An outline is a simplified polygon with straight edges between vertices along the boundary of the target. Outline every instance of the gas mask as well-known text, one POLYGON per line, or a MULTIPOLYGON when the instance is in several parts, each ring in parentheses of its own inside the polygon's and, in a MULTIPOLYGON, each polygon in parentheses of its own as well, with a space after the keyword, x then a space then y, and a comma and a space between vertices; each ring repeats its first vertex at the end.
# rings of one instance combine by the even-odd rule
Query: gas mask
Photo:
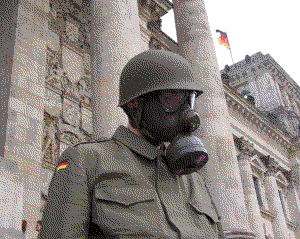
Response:
POLYGON ((164 151, 164 155, 162 157, 168 168, 173 174, 181 175, 190 174, 202 168, 208 162, 208 155, 201 141, 198 137, 191 135, 200 125, 200 120, 199 116, 194 110, 195 100, 197 92, 195 91, 183 90, 158 90, 139 97, 139 105, 138 128, 144 137, 155 146, 163 145, 164 141, 170 143, 164 151), (150 133, 152 137, 148 137, 150 133))

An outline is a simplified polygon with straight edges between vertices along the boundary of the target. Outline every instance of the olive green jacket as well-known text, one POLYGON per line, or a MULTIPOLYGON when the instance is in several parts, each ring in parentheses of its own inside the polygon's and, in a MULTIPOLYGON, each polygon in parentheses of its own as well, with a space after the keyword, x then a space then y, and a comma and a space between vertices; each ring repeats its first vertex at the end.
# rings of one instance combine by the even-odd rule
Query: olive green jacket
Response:
POLYGON ((83 143, 70 147, 63 152, 59 159, 58 165, 61 169, 57 170, 54 174, 49 187, 48 201, 43 214, 43 226, 38 239, 55 239, 70 238, 74 239, 93 238, 183 238, 187 239, 200 238, 212 239, 217 238, 219 233, 216 224, 218 218, 202 179, 198 173, 180 177, 172 175, 167 169, 161 158, 159 150, 145 140, 131 132, 126 127, 120 126, 111 139, 95 142, 83 143))

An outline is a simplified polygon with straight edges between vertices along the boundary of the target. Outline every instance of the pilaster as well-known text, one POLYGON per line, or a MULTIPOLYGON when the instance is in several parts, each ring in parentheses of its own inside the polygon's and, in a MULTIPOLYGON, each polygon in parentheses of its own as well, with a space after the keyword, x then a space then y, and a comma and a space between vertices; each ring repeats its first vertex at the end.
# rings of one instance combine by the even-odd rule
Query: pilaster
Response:
POLYGON ((261 219, 260 209, 258 203, 256 193, 254 186, 251 167, 250 162, 251 157, 254 155, 254 144, 248 141, 242 137, 236 139, 235 142, 240 153, 237 158, 239 162, 239 167, 241 175, 242 182, 245 199, 245 202, 248 214, 250 225, 251 230, 256 234, 257 238, 261 239, 265 238, 263 226, 261 219))
POLYGON ((289 237, 289 233, 286 222, 282 206, 280 200, 280 198, 278 190, 278 186, 276 180, 276 174, 279 172, 280 168, 279 163, 273 158, 269 156, 265 156, 263 159, 266 163, 267 169, 265 181, 266 189, 266 191, 268 198, 270 210, 272 213, 276 215, 276 216, 272 223, 275 239, 288 239, 289 237))

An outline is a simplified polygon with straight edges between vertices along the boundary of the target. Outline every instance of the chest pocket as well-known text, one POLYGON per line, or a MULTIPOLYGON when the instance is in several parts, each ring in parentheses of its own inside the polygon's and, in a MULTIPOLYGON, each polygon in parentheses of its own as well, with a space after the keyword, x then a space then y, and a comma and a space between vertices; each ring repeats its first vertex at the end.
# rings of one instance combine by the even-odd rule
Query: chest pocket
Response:
POLYGON ((151 190, 150 189, 134 186, 128 186, 120 188, 116 187, 104 187, 99 189, 95 189, 94 191, 94 195, 96 200, 99 200, 104 203, 106 202, 109 203, 115 203, 120 205, 127 206, 133 205, 139 203, 150 201, 154 201, 154 195, 151 194, 151 190))
POLYGON ((94 189, 94 203, 95 209, 93 213, 94 221, 107 233, 113 235, 138 235, 147 231, 151 224, 156 223, 153 219, 157 211, 156 207, 155 196, 151 190, 147 188, 139 186, 124 186, 120 187, 103 187, 94 189))

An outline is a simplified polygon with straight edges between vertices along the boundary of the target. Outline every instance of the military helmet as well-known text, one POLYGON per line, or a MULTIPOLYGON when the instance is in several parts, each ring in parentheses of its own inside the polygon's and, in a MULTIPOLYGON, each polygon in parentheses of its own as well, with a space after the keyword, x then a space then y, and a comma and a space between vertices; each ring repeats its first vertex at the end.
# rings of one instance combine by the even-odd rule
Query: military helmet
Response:
POLYGON ((197 96, 203 93, 203 92, 196 83, 191 66, 187 60, 175 53, 163 50, 148 50, 141 53, 132 58, 125 66, 121 74, 119 90, 120 90, 119 105, 117 106, 121 107, 135 98, 140 96, 157 90, 172 89, 194 90, 198 93, 197 96))

